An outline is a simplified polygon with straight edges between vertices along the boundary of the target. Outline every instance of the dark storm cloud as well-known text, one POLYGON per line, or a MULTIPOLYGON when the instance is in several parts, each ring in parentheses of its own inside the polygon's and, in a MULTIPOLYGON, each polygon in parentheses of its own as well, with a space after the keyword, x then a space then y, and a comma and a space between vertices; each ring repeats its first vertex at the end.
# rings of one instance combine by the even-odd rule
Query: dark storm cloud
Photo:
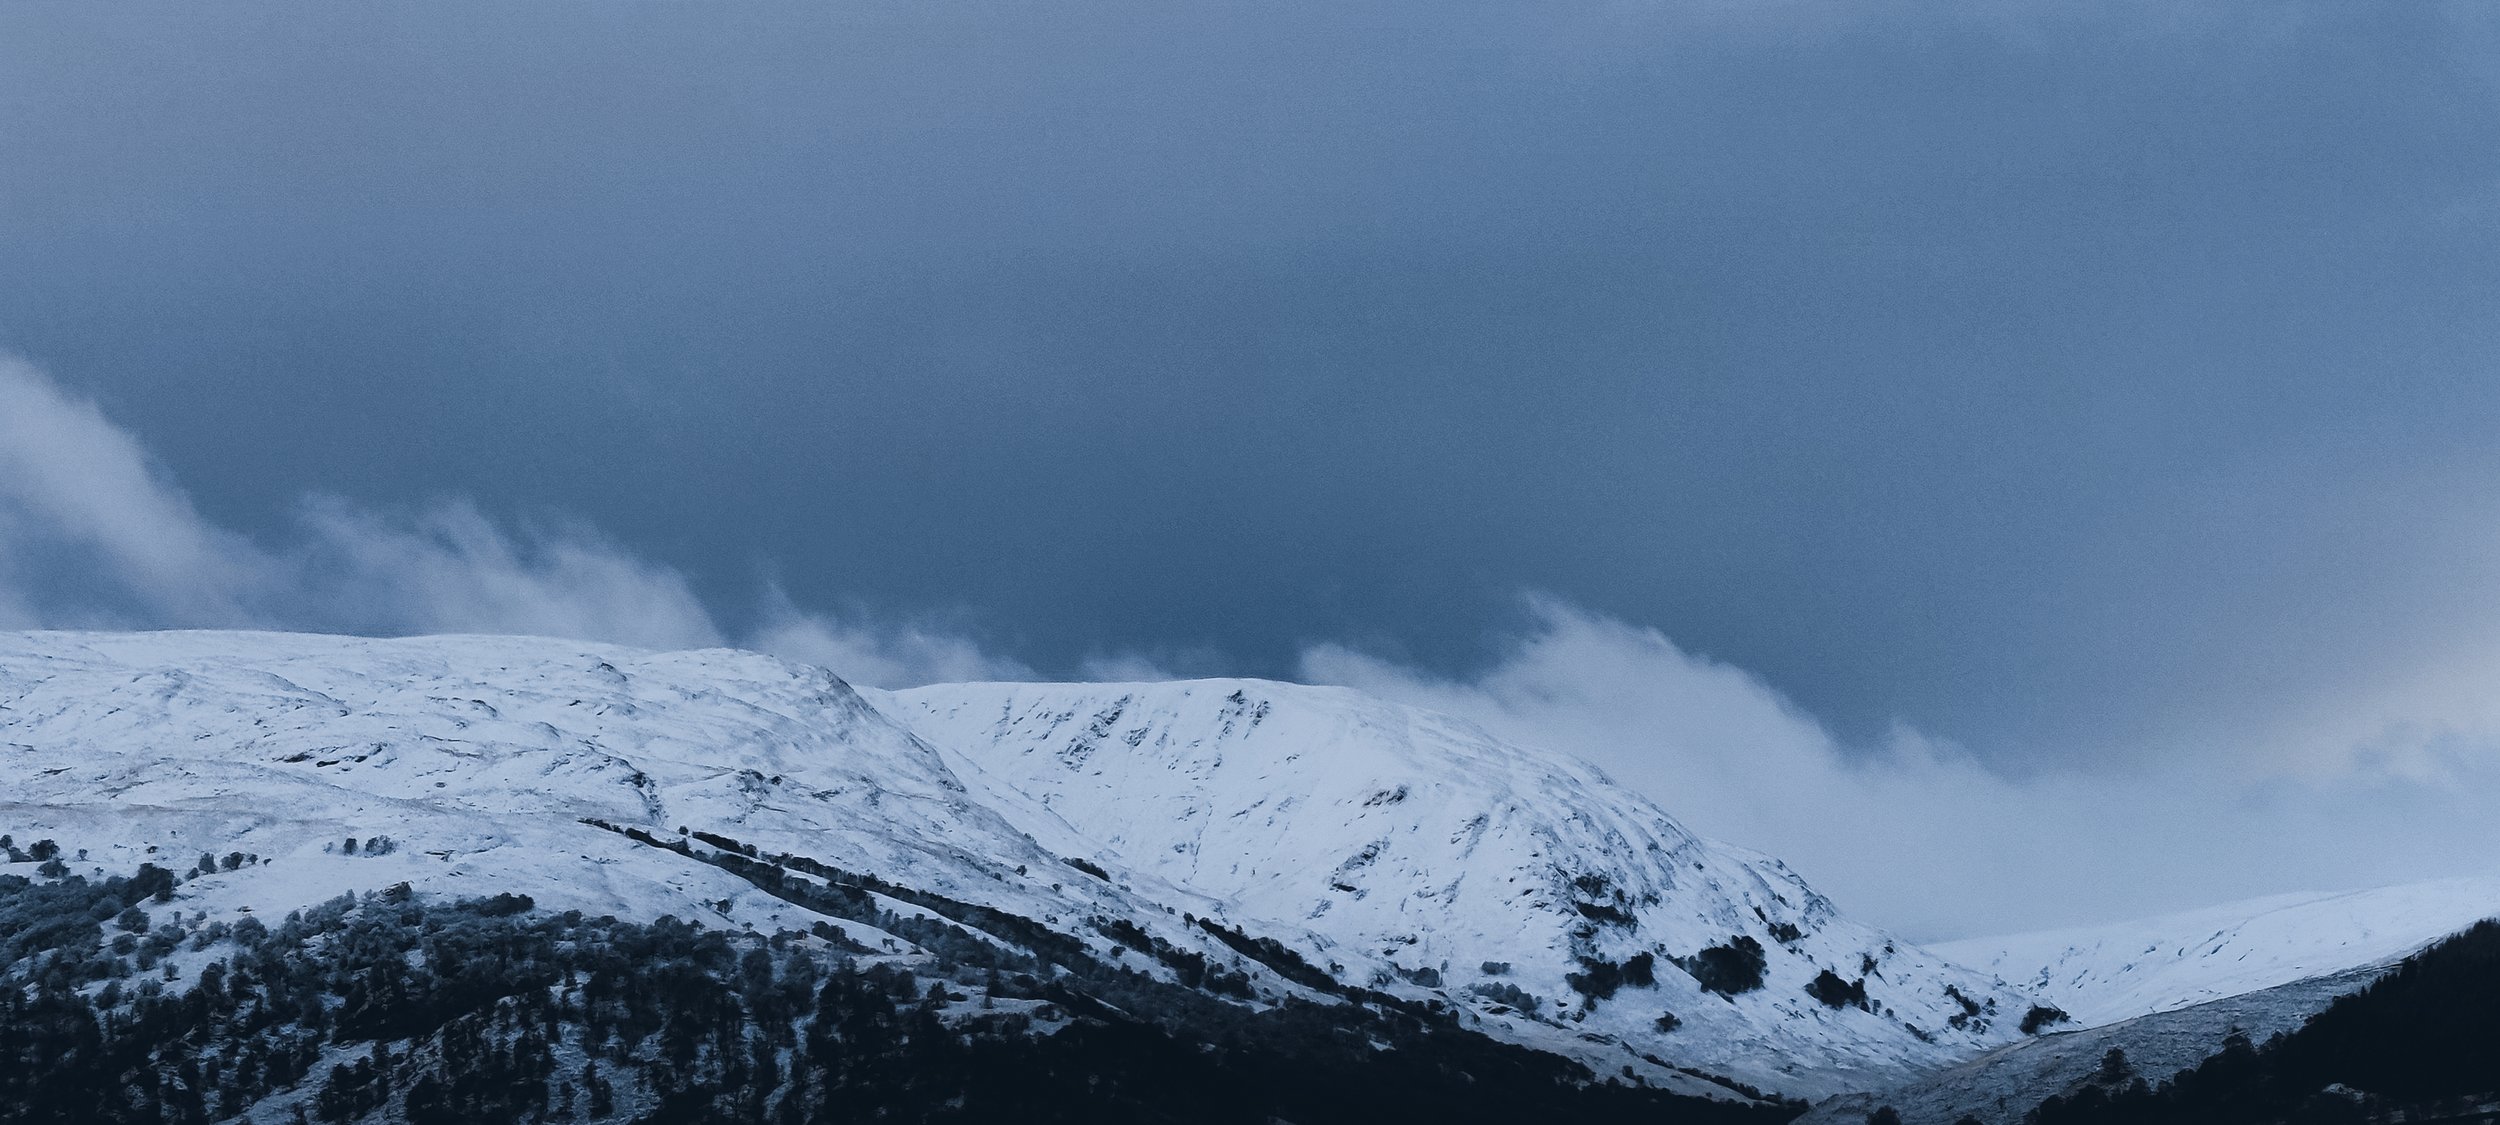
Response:
POLYGON ((0 628, 270 628, 357 633, 515 633, 599 640, 666 650, 738 645, 831 667, 861 685, 900 686, 952 680, 1031 678, 1032 669, 989 653, 944 622, 901 620, 854 612, 845 619, 801 609, 776 587, 759 590, 744 630, 732 633, 677 570, 651 562, 584 525, 507 528, 466 502, 441 502, 419 511, 374 511, 336 497, 306 495, 273 533, 250 537, 208 520, 142 444, 107 416, 25 363, 0 354, 0 628))
POLYGON ((682 581, 742 639, 780 622, 762 583, 796 603, 971 613, 1025 661, 1061 673, 1108 652, 1213 653, 1233 670, 1290 674, 1311 642, 1343 639, 1432 673, 1496 675, 1510 657, 1487 631, 1541 635, 1514 592, 1541 588, 1757 674, 1862 749, 1903 721, 2013 773, 2185 756, 2420 764, 2488 742, 2479 674, 2500 668, 2500 522, 2500 83, 2494 9, 2478 4, 938 4, 848 6, 8 6, 0 23, 0 345, 30 357, 142 437, 220 535, 289 542, 310 490, 397 512, 470 496, 492 514, 583 519, 682 581))

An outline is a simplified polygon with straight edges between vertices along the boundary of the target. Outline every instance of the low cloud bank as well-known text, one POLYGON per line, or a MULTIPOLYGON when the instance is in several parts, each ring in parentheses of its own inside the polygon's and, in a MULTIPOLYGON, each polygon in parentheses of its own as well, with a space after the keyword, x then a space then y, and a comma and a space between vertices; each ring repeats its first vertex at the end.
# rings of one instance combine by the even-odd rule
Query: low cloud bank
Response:
POLYGON ((678 571, 637 557, 587 527, 506 529, 464 501, 410 513, 369 512, 338 498, 306 497, 282 543, 263 544, 209 522, 131 434, 27 362, 0 356, 0 625, 12 627, 235 627, 383 633, 487 632, 548 635, 665 649, 736 645, 827 666, 859 683, 887 687, 960 679, 1030 677, 1024 664, 984 652, 974 641, 919 624, 846 620, 796 607, 776 589, 762 592, 746 627, 727 627, 678 571))
POLYGON ((2145 769, 2008 776, 1903 724, 1879 747, 1844 747, 1818 722, 1748 672, 1681 649, 1661 633, 1588 613, 1552 597, 1533 597, 1533 627, 1480 674, 1453 680, 1340 646, 1320 645, 1305 652, 1300 674, 1467 718, 1509 740, 1579 755, 1653 798, 1694 831, 1782 857, 1856 914, 1928 939, 2085 923, 2295 889, 2328 889, 2500 870, 2500 844, 2487 819, 2500 802, 2500 771, 2461 759, 2435 778, 2355 765, 2332 773, 2272 774, 2245 770, 2238 746, 2145 769))

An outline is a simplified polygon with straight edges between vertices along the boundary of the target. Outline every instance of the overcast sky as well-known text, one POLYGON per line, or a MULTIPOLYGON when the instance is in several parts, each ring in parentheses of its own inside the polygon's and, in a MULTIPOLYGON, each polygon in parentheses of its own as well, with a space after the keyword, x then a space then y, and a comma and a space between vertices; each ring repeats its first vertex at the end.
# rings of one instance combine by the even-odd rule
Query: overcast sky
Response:
POLYGON ((2071 921, 2263 891, 2495 868, 2500 712, 2500 5, 2028 0, 964 4, 0 5, 0 354, 0 621, 20 625, 255 625, 381 632, 463 627, 773 648, 873 684, 976 675, 1246 674, 1359 682, 1593 756, 1700 827, 1790 858, 1862 914, 1926 932, 2071 921), (1834 830, 1873 794, 1910 812, 1834 830), (2108 840, 2109 806, 2134 802, 2146 828, 2108 840), (2085 886, 2007 887, 2055 865, 2085 886), (2005 845, 2024 826, 2077 840, 2005 845))

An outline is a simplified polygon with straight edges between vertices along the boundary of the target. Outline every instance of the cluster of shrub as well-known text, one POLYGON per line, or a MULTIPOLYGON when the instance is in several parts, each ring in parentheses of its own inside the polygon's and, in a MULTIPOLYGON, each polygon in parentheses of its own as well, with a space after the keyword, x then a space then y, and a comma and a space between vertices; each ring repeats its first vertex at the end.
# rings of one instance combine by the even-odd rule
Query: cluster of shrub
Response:
POLYGON ((2071 1018, 2069 1014, 2060 1008, 2048 1005, 2034 1004, 2028 1008, 2019 1025, 2019 1030, 2026 1035, 2036 1034, 2053 1025, 2069 1022, 2071 1018))
POLYGON ((1566 983, 1591 1003, 1611 999, 1624 986, 1647 988, 1655 987, 1655 954, 1644 951, 1618 963, 1588 956, 1579 958, 1581 971, 1566 974, 1566 983))
MULTIPOLYGON (((0 876, 0 1121, 201 1123, 238 1117, 294 1122, 707 1121, 1361 1121, 1401 1119, 1779 1122, 1800 1106, 1740 1107, 1596 1081, 1585 1067, 1459 1029, 1453 1016, 1348 990, 1358 1002, 1239 1002, 1112 963, 996 939, 1018 925, 1005 917, 884 918, 926 951, 905 958, 806 934, 737 934, 663 918, 648 924, 543 911, 521 894, 442 902, 399 886, 335 899, 272 922, 185 916, 179 881, 229 866, 220 860, 178 874, 150 865, 123 877, 0 876)), ((792 879, 826 894, 835 884, 792 879)))
POLYGON ((1992 996, 1983 1001, 1971 997, 1952 984, 1947 984, 1944 989, 1945 996, 1957 1005, 1958 1010, 1948 1017, 1948 1026, 1958 1030, 1984 1032, 1997 1013, 1996 1001, 1992 996))
POLYGON ((763 855, 757 847, 714 832, 682 832, 682 838, 667 838, 639 828, 587 817, 583 822, 619 834, 644 845, 670 851, 734 874, 763 892, 821 914, 858 922, 897 936, 944 958, 1007 971, 1032 971, 1050 963, 1092 963, 1095 959, 1083 941, 1016 915, 922 891, 795 854, 763 855), (928 915, 904 915, 880 905, 879 896, 922 907, 928 915), (1005 939, 1005 946, 974 931, 1005 939), (706 845, 699 850, 688 839, 706 845))
POLYGON ((1097 917, 1092 921, 1098 931, 1129 948, 1148 954, 1171 968, 1182 986, 1225 996, 1248 999, 1254 996, 1251 976, 1246 972, 1211 962, 1199 951, 1180 948, 1124 918, 1114 919, 1097 917))
MULTIPOLYGON (((0 873, 0 965, 17 966, 42 961, 42 971, 33 981, 66 987, 133 975, 132 956, 141 957, 140 969, 154 968, 155 960, 180 945, 180 930, 151 933, 151 919, 141 904, 169 902, 177 883, 169 871, 144 863, 134 875, 93 882, 82 876, 67 874, 35 878, 13 873, 0 873), (108 939, 106 926, 116 932, 108 939)), ((47 856, 47 866, 58 858, 47 856)))
MULTIPOLYGON (((1605 875, 1585 872, 1572 878, 1571 885, 1576 893, 1570 902, 1576 912, 1593 924, 1619 927, 1628 929, 1636 927, 1638 923, 1630 898, 1605 875)), ((1584 930, 1583 937, 1590 936, 1584 930)))
MULTIPOLYGON (((1728 942, 1707 947, 1690 956, 1668 958, 1669 963, 1688 974, 1706 991, 1728 998, 1764 987, 1767 953, 1758 940, 1746 935, 1733 935, 1728 942)), ((1656 954, 1644 950, 1618 963, 1585 954, 1579 956, 1580 972, 1566 973, 1566 982, 1591 1004, 1613 998, 1624 987, 1650 988, 1656 984, 1656 954)))
POLYGON ((1331 974, 1312 964, 1296 951, 1272 938, 1251 935, 1239 927, 1220 924, 1213 919, 1192 917, 1189 921, 1237 953, 1286 979, 1321 992, 1347 994, 1349 990, 1331 974))
POLYGON ((1695 979, 1704 990, 1726 997, 1731 997, 1763 987, 1768 956, 1759 941, 1748 935, 1733 935, 1729 942, 1705 948, 1693 956, 1676 959, 1675 963, 1695 979))
POLYGON ((259 863, 261 858, 254 854, 236 851, 228 853, 222 860, 210 853, 203 853, 195 865, 185 873, 185 879, 224 872, 233 872, 259 863))
MULTIPOLYGON (((33 863, 39 865, 39 874, 48 878, 59 878, 67 875, 69 870, 56 841, 46 839, 35 841, 22 851, 17 847, 13 836, 0 835, 0 852, 4 852, 10 864, 33 863)), ((83 861, 86 855, 82 850, 77 857, 83 861)))
POLYGON ((6 853, 8 863, 41 863, 57 858, 61 852, 58 843, 50 839, 35 841, 23 851, 18 847, 13 835, 0 835, 0 853, 6 853))
POLYGON ((1545 1003, 1543 999, 1509 981, 1480 981, 1467 987, 1471 993, 1531 1016, 1541 1015, 1545 1003))
POLYGON ((1854 1006, 1862 1010, 1870 1008, 1863 977, 1846 981, 1830 969, 1823 969, 1807 987, 1808 994, 1822 1004, 1834 1009, 1854 1006))

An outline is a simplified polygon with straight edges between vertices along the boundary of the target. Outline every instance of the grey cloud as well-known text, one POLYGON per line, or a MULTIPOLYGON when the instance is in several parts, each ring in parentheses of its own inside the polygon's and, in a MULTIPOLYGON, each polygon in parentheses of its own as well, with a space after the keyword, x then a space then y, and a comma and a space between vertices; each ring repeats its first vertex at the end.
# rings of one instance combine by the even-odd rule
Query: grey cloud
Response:
POLYGON ((21 359, 0 355, 0 500, 15 507, 11 541, 24 544, 45 532, 100 559, 124 585, 160 613, 177 620, 224 623, 243 617, 240 599, 251 578, 250 546, 237 536, 208 525, 127 432, 111 424, 91 402, 73 398, 21 359))
POLYGON ((967 636, 924 623, 882 623, 872 626, 798 608, 777 587, 770 592, 760 625, 746 639, 747 646, 787 658, 832 668, 852 682, 889 689, 937 682, 1020 681, 1038 678, 1032 668, 1011 657, 992 652, 967 636))
POLYGON ((300 519, 305 544, 300 548, 309 586, 342 620, 369 619, 382 627, 440 632, 502 632, 602 640, 650 648, 710 647, 725 644, 724 636, 682 575, 633 557, 584 528, 565 533, 507 534, 466 502, 447 503, 400 520, 355 510, 336 498, 309 501, 300 519))
POLYGON ((888 687, 955 679, 1030 677, 1024 665, 987 654, 971 639, 922 626, 865 627, 797 608, 776 589, 767 592, 753 628, 738 634, 724 628, 681 573, 638 557, 586 527, 509 531, 466 502, 447 502, 401 516, 364 510, 336 497, 305 499, 283 545, 269 549, 207 521, 130 432, 23 360, 0 356, 0 532, 0 624, 12 627, 126 625, 324 629, 387 633, 483 632, 545 635, 667 649, 739 644, 796 660, 819 663, 863 684, 888 687), (67 571, 89 556, 102 564, 109 590, 67 571), (82 549, 72 556, 52 550, 65 542, 82 549))
MULTIPOLYGON (((2121 767, 2010 776, 1898 724, 1880 745, 1845 749, 1824 726, 1753 674, 1686 651, 1664 636, 1542 596, 1530 599, 1533 625, 1481 673, 1452 679, 1330 644, 1306 652, 1302 674, 1468 718, 1513 741, 1579 755, 1647 794, 1696 831, 1784 858, 1851 910, 1927 939, 2092 922, 2290 890, 2346 888, 2500 869, 2500 845, 2482 812, 2500 803, 2500 754, 2460 754, 2436 778, 2389 771, 2379 760, 2350 754, 2297 778, 2265 769, 2265 754, 2208 755, 2121 767)), ((2423 721, 2463 724, 2488 739, 2500 730, 2479 698, 2468 712, 2426 707, 2423 721)), ((2260 749, 2274 732, 2250 730, 2240 737, 2260 749)))

